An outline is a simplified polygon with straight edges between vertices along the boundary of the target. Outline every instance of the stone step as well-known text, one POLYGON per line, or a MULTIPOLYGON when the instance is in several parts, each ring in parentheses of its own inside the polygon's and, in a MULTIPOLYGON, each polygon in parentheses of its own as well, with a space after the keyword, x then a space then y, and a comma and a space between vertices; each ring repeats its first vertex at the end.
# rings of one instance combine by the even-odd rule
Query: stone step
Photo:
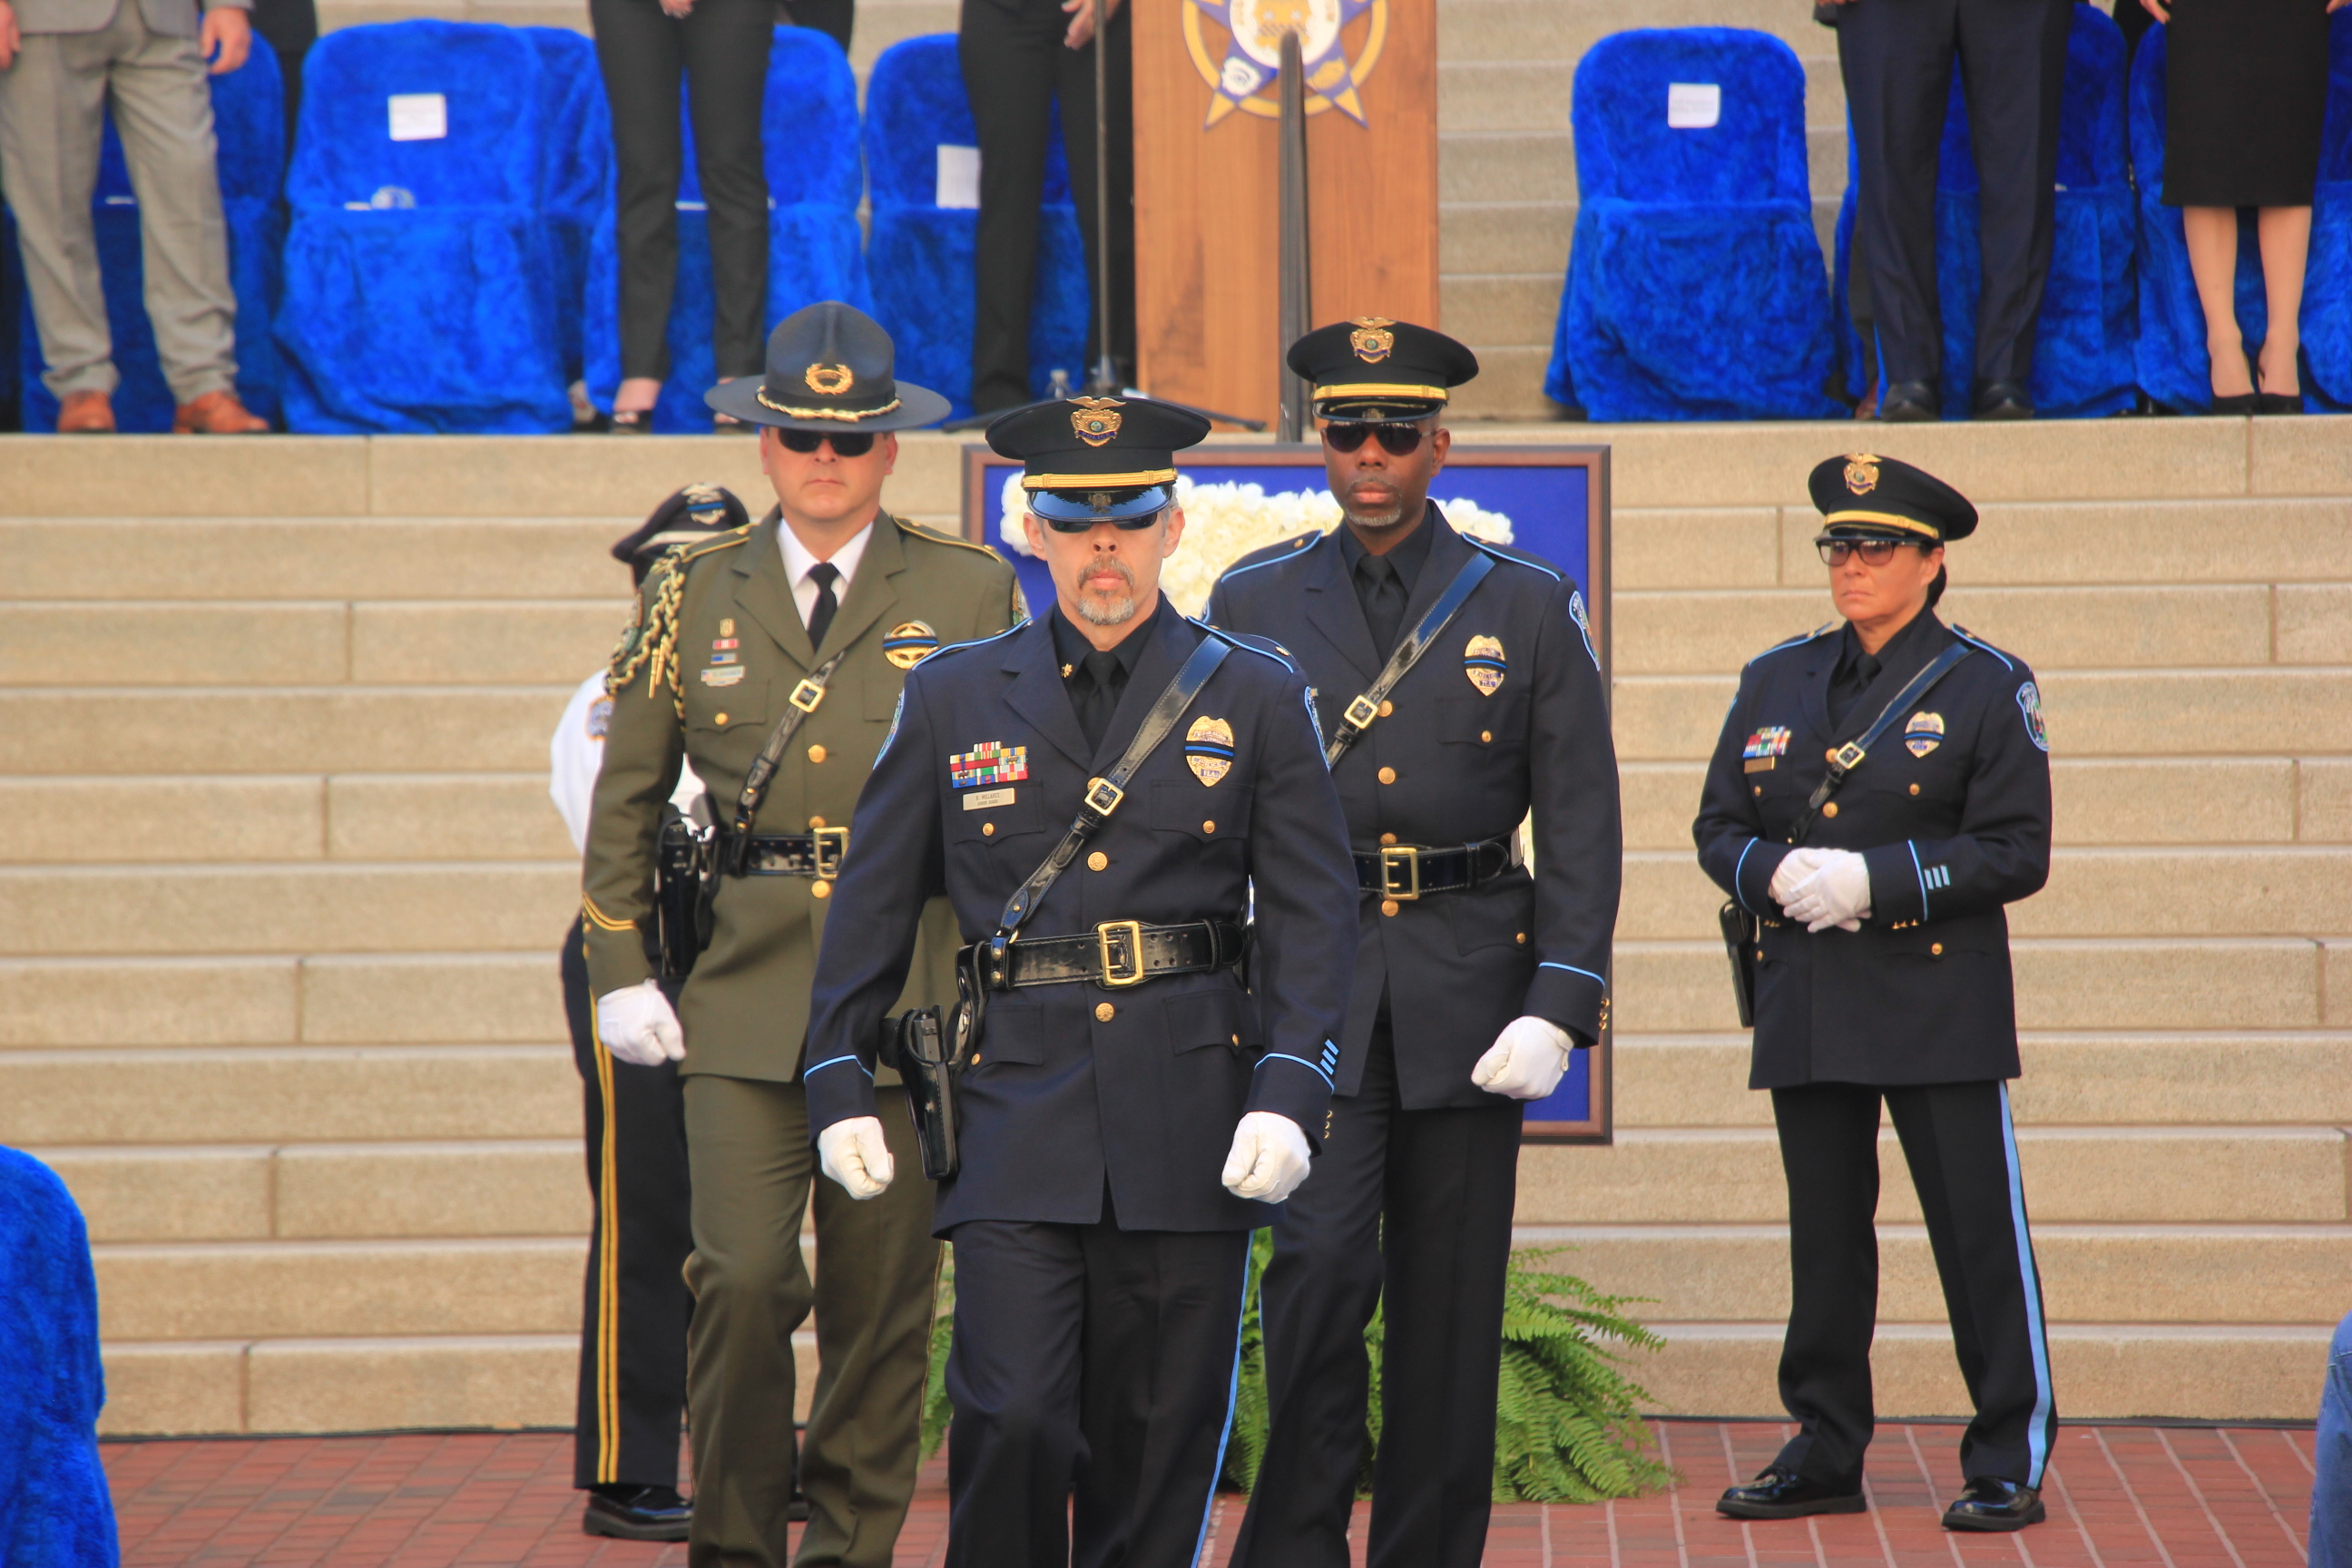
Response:
MULTIPOLYGON (((2352 789, 2352 758, 2245 757, 2142 760, 2054 760, 2051 765, 2057 843, 2063 849, 2093 845, 2343 843, 2352 838, 2352 816, 2343 806, 2352 789)), ((1703 763, 1638 763, 1620 768, 1627 848, 1689 851, 1706 769, 1703 763)))
MULTIPOLYGON (((2017 1141, 2030 1212, 2037 1224, 2341 1224, 2347 1220, 2347 1134, 2337 1127, 2179 1127, 2148 1128, 2020 1128, 2017 1141)), ((1612 1146, 1538 1145, 1522 1152, 1516 1216, 1522 1225, 1783 1223, 1787 1201, 1775 1134, 1769 1128, 1693 1130, 1621 1129, 1612 1146)), ((1920 1211, 1907 1182, 1892 1178, 1900 1163, 1891 1127, 1881 1131, 1882 1168, 1888 1172, 1878 1213, 1883 1221, 1915 1222, 1920 1211)))
POLYGON ((558 986, 557 952, 569 923, 546 931, 544 945, 536 952, 277 956, 0 959, 0 1048, 215 1047, 256 1045, 541 1045, 568 1037, 558 986))
MULTIPOLYGON (((2056 850, 2047 888, 2009 909, 2009 929, 2020 937, 2251 937, 2352 932, 2352 848, 2320 846, 2281 847, 2264 846, 2220 848, 2085 848, 2056 850)), ((1717 930, 1715 915, 1725 896, 1686 851, 1629 851, 1617 929, 1620 941, 1699 937, 1717 930)))
POLYGON ((142 689, 0 688, 0 731, 12 735, 6 769, 13 775, 375 773, 545 770, 549 738, 576 685, 594 666, 593 659, 562 685, 319 689, 298 687, 142 689))
MULTIPOLYGON (((101 1345, 109 1395, 98 1426, 103 1436, 543 1428, 571 1428, 575 1419, 580 1338, 576 1326, 559 1333, 393 1336, 209 1341, 110 1342, 101 1345)), ((805 1327, 793 1335, 797 1368, 795 1415, 806 1420, 817 1371, 814 1331, 805 1327)))
MULTIPOLYGON (((2025 1033, 2020 1041, 2023 1076, 2010 1085, 2013 1114, 2023 1126, 2099 1126, 2352 1124, 2352 1036, 2341 1031, 2257 1034, 2138 1032, 2025 1033)), ((1773 1116, 1769 1095, 1748 1089, 1750 1040, 1745 1031, 1686 1035, 1615 1035, 1612 1094, 1615 1124, 1620 1128, 1769 1127, 1773 1116)))
MULTIPOLYGON (((1569 204, 1541 201, 1446 204, 1441 209, 1440 243, 1441 278, 1496 272, 1546 275, 1555 279, 1555 297, 1564 271, 1577 209, 1569 204)), ((1481 358, 1481 379, 1488 368, 1481 358)))
POLYGON ((1481 366, 1479 378, 1455 393, 1450 405, 1458 429, 1510 429, 1519 440, 1559 441, 1574 439, 1577 426, 1565 423, 1566 410, 1550 402, 1543 391, 1551 353, 1549 342, 1541 344, 1472 344, 1481 366), (1481 426, 1481 421, 1517 421, 1522 424, 1481 426), (1544 424, 1523 423, 1540 419, 1544 424))
POLYGON ((568 1046, 234 1047, 0 1052, 0 1145, 184 1145, 198 1139, 226 1144, 275 1143, 297 1140, 356 1141, 576 1140, 581 1136, 583 1090, 568 1046))
POLYGON ((409 951, 541 949, 579 909, 579 868, 565 861, 224 867, 0 868, 0 952, 14 956, 272 952, 366 952, 409 951))
MULTIPOLYGON (((2076 1323, 2050 1326, 2052 1375, 2063 1415, 2071 1419, 2168 1416, 2200 1421, 2314 1419, 2325 1378, 2330 1328, 2310 1325, 2148 1325, 2076 1323)), ((1654 1356, 1636 1356, 1628 1371, 1652 1394, 1654 1407, 1685 1415, 1744 1415, 1785 1421, 1774 1376, 1785 1328, 1781 1322, 1683 1323, 1651 1323, 1667 1342, 1654 1356)), ((1881 1419, 1929 1416, 1967 1418, 1972 1408, 1946 1327, 1924 1323, 1881 1325, 1872 1346, 1873 1401, 1881 1419)), ((1670 1461, 1688 1437, 1670 1423, 1660 1427, 1670 1461)), ((1881 1441, 1904 1441, 1905 1433, 1882 1428, 1881 1441)))
MULTIPOLYGON (((2137 671, 2036 670, 2053 751, 2069 757, 2227 756, 2270 752, 2284 735, 2293 735, 2297 751, 2321 754, 2352 752, 2352 668, 2271 668, 2137 671)), ((1612 726, 1619 757, 1625 761, 1702 760, 1711 754, 1737 683, 1729 669, 1723 676, 1629 676, 1617 678, 1612 691, 1612 726)))
MULTIPOLYGON (((2028 1030, 2283 1030, 2352 1026, 2352 942, 2302 939, 2175 940, 2019 939, 2011 942, 2020 1027, 2028 1030)), ((1687 942, 1619 941, 1613 959, 1614 1026, 1636 1034, 1726 1031, 1737 1027, 1722 943, 1717 939, 1687 942)))
MULTIPOLYGON (((2342 1312, 2342 1280, 2352 1274, 2352 1226, 2083 1226, 2036 1220, 2032 1238, 2046 1313, 2052 1322, 2245 1324, 2333 1324, 2342 1312), (2246 1289, 2249 1279, 2263 1282, 2259 1292, 2246 1289)), ((1642 1299, 1643 1316, 1686 1322, 1785 1317, 1790 1308, 1789 1231, 1785 1226, 1561 1226, 1522 1227, 1515 1238, 1519 1244, 1566 1247, 1556 1264, 1610 1294, 1642 1299)), ((1877 1312, 1881 1323, 1944 1324, 1947 1310, 1924 1225, 1895 1223, 1879 1226, 1880 1285, 1877 1312)), ((1885 1181, 1907 1184, 1898 1155, 1890 1148, 1885 1181)))

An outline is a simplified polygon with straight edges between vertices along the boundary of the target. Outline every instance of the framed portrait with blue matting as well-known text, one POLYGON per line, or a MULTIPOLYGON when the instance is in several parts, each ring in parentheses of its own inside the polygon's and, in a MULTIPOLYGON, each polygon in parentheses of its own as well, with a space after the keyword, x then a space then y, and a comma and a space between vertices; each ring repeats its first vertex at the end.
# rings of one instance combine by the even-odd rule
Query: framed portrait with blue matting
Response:
MULTIPOLYGON (((1543 557, 1575 579, 1584 590, 1605 691, 1612 670, 1609 450, 1605 446, 1481 445, 1457 440, 1429 491, 1455 527, 1543 557)), ((1166 564, 1162 586, 1181 611, 1199 614, 1216 578, 1233 561, 1253 550, 1339 522, 1339 507, 1327 489, 1320 445, 1218 444, 1197 447, 1180 455, 1179 497, 1188 521, 1184 542, 1166 564)), ((963 447, 963 528, 968 538, 992 545, 1015 565, 1027 603, 1039 614, 1055 601, 1045 564, 1029 554, 1021 529, 1020 465, 975 442, 963 447)), ((1612 1131, 1612 1043, 1605 1011, 1601 1039, 1593 1049, 1573 1053, 1570 1070, 1553 1095, 1526 1109, 1525 1135, 1529 1142, 1607 1142, 1612 1131)))

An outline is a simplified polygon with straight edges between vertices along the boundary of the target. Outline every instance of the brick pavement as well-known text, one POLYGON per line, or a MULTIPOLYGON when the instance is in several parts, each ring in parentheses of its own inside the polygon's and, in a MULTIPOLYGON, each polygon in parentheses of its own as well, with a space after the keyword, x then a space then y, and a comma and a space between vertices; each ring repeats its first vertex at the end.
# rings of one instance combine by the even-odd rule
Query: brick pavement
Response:
MULTIPOLYGON (((1517 1505, 1497 1509, 1485 1560, 1489 1568, 1770 1568, 1774 1565, 2024 1564, 2029 1568, 2282 1568, 2305 1563, 2313 1438, 2308 1429, 2088 1426, 2063 1428, 2048 1486, 2049 1522, 2014 1537, 1956 1538, 1940 1530, 1937 1512, 1958 1486, 1956 1426, 1885 1426, 1870 1457, 1868 1515, 1748 1525, 1720 1520, 1710 1505, 1726 1480, 1760 1469, 1787 1430, 1772 1424, 1669 1421, 1656 1426, 1664 1453, 1686 1483, 1665 1495, 1600 1507, 1517 1505)), ((590 1539, 578 1533, 568 1434, 529 1433, 116 1442, 102 1446, 118 1510, 126 1568, 684 1568, 685 1550, 590 1539)), ((896 1559, 901 1568, 941 1563, 945 1531, 944 1467, 928 1466, 896 1559)), ((1220 1496, 1211 1517, 1208 1564, 1223 1568, 1240 1517, 1241 1499, 1220 1496)), ((1359 1505, 1355 1532, 1360 1563, 1364 1510, 1359 1505)))

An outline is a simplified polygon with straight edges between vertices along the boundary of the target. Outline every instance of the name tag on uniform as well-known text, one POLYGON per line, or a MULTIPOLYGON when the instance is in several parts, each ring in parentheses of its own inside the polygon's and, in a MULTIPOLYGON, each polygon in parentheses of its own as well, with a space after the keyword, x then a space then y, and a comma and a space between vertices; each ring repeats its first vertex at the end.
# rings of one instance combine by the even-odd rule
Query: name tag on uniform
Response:
POLYGON ((1011 788, 1002 788, 979 792, 964 796, 962 804, 963 809, 968 811, 1005 806, 1014 804, 1017 790, 1011 788))

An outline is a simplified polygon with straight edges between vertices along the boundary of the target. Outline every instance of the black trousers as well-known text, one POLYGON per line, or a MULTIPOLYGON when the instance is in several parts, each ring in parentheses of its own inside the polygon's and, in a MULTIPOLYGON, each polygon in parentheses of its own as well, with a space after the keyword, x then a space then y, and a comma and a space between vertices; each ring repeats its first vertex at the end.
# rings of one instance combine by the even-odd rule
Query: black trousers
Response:
POLYGON ((1771 1090, 1789 1194, 1793 1305, 1780 1368, 1780 1396, 1801 1427, 1775 1461, 1809 1479, 1858 1491, 1874 1423, 1870 1353, 1877 1300, 1878 1131, 1882 1092, 1919 1196, 1948 1312, 1958 1364, 1976 1413, 1960 1444, 1962 1472, 2040 1486, 2057 1426, 2040 1283, 2031 1241, 2005 1084, 1990 1081, 1898 1089, 1826 1083, 1771 1090))
POLYGON ((289 164, 294 150, 301 95, 303 60, 320 35, 314 0, 254 0, 248 17, 252 30, 275 51, 280 68, 286 120, 286 153, 289 164))
MULTIPOLYGON (((1100 274, 1097 216, 1095 44, 1073 52, 1061 42, 1071 19, 1056 0, 962 0, 958 48, 981 151, 971 401, 979 412, 1030 403, 1029 329, 1050 110, 1058 98, 1073 194, 1087 258, 1089 283, 1100 274)), ((1125 368, 1135 363, 1132 85, 1129 11, 1124 5, 1109 20, 1107 40, 1111 355, 1125 368)), ((1088 367, 1100 354, 1098 302, 1088 317, 1088 367)))
POLYGON ((1119 1230, 1106 1191, 1103 1220, 1090 1226, 971 1220, 952 1230, 956 1295, 953 1345, 945 1377, 954 1413, 950 1431, 950 1568, 1191 1568, 1198 1554, 1232 1418, 1249 1236, 1244 1232, 1130 1232, 1119 1230))
POLYGON ((855 18, 855 0, 784 0, 793 25, 823 32, 838 43, 845 53, 850 47, 855 18))
POLYGON ((691 1247, 689 1180, 679 1078, 673 1063, 651 1068, 615 1061, 594 1040, 582 931, 576 921, 562 945, 561 967, 566 1011, 585 1095, 586 1164, 594 1214, 586 1278, 575 1443, 574 1485, 676 1486, 686 1390, 688 1328, 694 1303, 680 1274, 691 1247))
POLYGON ((1369 1369, 1362 1335, 1377 1304, 1383 1310, 1382 1413, 1367 1562, 1370 1568, 1474 1568, 1481 1560, 1489 1520, 1504 1282, 1510 1244, 1522 1105, 1504 1099, 1485 1109, 1398 1110, 1392 1032, 1385 1013, 1375 1024, 1360 1092, 1334 1102, 1330 1132, 1308 1178, 1287 1203, 1261 1294, 1271 1424, 1266 1453, 1232 1561, 1239 1568, 1347 1568, 1346 1534, 1363 1451, 1369 1369))
POLYGON ((654 0, 590 0, 590 15, 610 109, 617 167, 617 235, 621 294, 619 321, 624 377, 667 378, 667 338, 677 267, 676 205, 683 157, 679 102, 681 70, 688 79, 699 180, 706 203, 714 287, 713 343, 717 374, 722 378, 761 374, 763 364, 769 241, 768 193, 761 153, 761 109, 775 15, 774 0, 698 0, 685 20, 669 18, 654 0))
POLYGON ((1980 193, 1981 291, 1978 316, 1975 376, 1979 382, 2030 380, 2038 312, 2052 255, 2058 132, 2072 0, 1855 0, 1838 17, 1838 46, 1859 168, 1855 254, 1869 274, 1871 299, 1888 382, 1938 381, 1943 342, 1935 265, 1935 212, 1938 153, 1954 59, 1959 59, 1980 193))

